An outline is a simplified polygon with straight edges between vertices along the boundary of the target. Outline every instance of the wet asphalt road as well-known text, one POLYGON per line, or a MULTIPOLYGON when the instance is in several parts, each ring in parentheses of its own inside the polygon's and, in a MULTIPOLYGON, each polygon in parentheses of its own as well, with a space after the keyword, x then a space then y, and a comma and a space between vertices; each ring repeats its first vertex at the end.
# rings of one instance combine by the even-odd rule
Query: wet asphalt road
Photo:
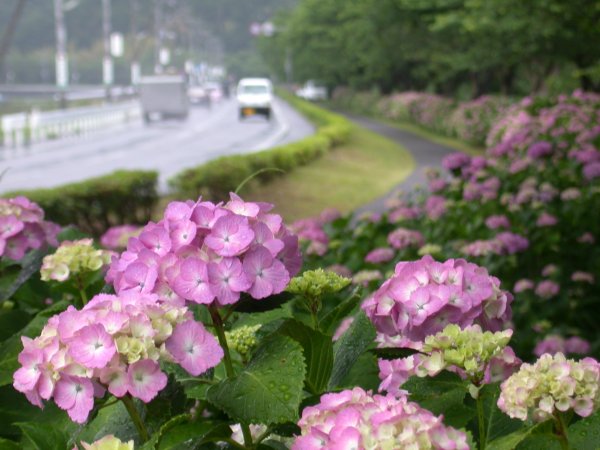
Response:
POLYGON ((36 144, 28 148, 0 149, 0 169, 6 172, 0 180, 0 193, 16 190, 52 187, 110 173, 119 169, 133 169, 156 170, 160 172, 160 190, 165 192, 168 178, 184 169, 198 165, 221 156, 254 152, 297 140, 313 133, 315 128, 304 118, 283 101, 276 99, 274 106, 274 115, 270 122, 259 116, 238 121, 237 103, 233 100, 225 100, 209 109, 204 107, 192 107, 188 121, 162 121, 145 125, 141 121, 94 132, 84 136, 68 138, 36 144))

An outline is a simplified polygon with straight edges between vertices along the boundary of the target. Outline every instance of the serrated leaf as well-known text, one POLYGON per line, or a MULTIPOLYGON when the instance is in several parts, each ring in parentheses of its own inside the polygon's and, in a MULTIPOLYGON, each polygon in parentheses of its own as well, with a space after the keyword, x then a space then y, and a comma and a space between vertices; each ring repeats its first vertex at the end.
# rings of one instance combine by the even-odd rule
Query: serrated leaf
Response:
POLYGON ((68 448, 69 434, 64 430, 54 424, 43 424, 38 422, 34 423, 30 422, 15 423, 21 430, 23 434, 22 442, 23 446, 22 448, 26 450, 30 449, 35 450, 63 450, 68 448))
POLYGON ((20 366, 17 360, 18 355, 22 349, 21 336, 35 337, 39 335, 42 329, 46 323, 49 317, 60 312, 65 309, 68 304, 67 302, 58 302, 49 308, 37 314, 30 323, 17 333, 0 344, 0 387, 12 383, 13 374, 20 366))
POLYGON ((361 310, 356 316, 351 326, 340 338, 334 346, 334 362, 331 376, 328 386, 330 390, 335 389, 348 373, 360 356, 374 341, 376 334, 374 327, 364 313, 361 310))
POLYGON ((486 446, 486 450, 513 450, 522 442, 527 438, 537 429, 545 425, 544 422, 531 426, 525 427, 519 430, 492 441, 486 446))
POLYGON ((443 414, 445 424, 455 427, 460 428, 466 425, 475 415, 475 411, 464 404, 465 397, 468 392, 468 383, 457 375, 450 372, 444 371, 434 377, 426 377, 422 378, 414 376, 409 379, 402 387, 408 391, 411 400, 420 404, 421 406, 437 415, 443 414))
POLYGON ((232 418, 246 423, 261 423, 266 424, 287 422, 296 420, 298 416, 298 410, 301 400, 306 369, 302 348, 297 342, 290 338, 283 336, 278 336, 266 340, 256 351, 253 358, 245 369, 233 378, 224 380, 208 390, 208 400, 216 406, 222 409, 232 418))
POLYGON ((333 344, 330 336, 327 336, 295 320, 291 319, 284 322, 278 330, 278 334, 285 335, 295 340, 302 346, 307 367, 306 384, 309 391, 313 394, 320 394, 326 389, 333 366, 333 344))
POLYGON ((593 415, 578 421, 568 428, 568 437, 571 448, 579 450, 598 450, 600 447, 600 411, 596 411, 593 415))
POLYGON ((413 349, 407 348, 378 348, 374 349, 370 349, 369 352, 373 353, 376 357, 380 359, 391 360, 403 358, 419 353, 419 351, 413 349))

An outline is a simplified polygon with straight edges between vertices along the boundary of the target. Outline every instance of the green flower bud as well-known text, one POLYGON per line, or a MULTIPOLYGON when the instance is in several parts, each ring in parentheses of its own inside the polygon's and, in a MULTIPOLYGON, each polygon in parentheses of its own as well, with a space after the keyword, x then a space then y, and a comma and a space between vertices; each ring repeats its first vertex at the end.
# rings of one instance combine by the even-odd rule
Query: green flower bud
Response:
POLYGON ((111 256, 111 252, 93 248, 93 239, 83 239, 76 241, 64 241, 59 247, 54 254, 44 257, 41 272, 41 279, 45 281, 54 280, 62 282, 67 280, 73 274, 77 274, 96 271, 110 263, 111 256))

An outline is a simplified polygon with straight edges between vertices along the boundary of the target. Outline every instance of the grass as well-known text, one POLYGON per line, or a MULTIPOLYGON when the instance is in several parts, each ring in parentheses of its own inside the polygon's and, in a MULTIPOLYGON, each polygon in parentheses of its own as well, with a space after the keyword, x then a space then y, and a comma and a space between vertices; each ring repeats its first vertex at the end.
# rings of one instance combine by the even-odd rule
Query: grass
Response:
POLYGON ((474 156, 483 155, 485 150, 483 147, 479 147, 451 137, 444 136, 428 130, 418 125, 407 122, 391 121, 393 120, 378 118, 378 120, 385 124, 417 135, 428 140, 439 144, 474 156))
POLYGON ((240 192, 245 200, 266 201, 276 205, 275 211, 283 216, 286 222, 317 215, 325 208, 333 207, 347 213, 389 192, 393 187, 407 178, 414 169, 415 163, 409 152, 404 148, 390 140, 358 126, 353 126, 349 141, 335 148, 317 160, 263 185, 250 184, 240 192))

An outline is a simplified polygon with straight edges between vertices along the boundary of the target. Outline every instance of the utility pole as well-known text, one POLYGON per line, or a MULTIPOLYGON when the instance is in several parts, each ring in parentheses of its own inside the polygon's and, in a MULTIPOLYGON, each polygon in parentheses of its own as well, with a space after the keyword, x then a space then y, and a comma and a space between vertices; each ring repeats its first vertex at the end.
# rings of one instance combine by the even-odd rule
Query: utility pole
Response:
POLYGON ((56 43, 55 70, 56 68, 56 85, 60 90, 60 104, 61 108, 66 108, 66 100, 65 93, 69 80, 68 61, 66 49, 66 40, 67 38, 64 20, 63 0, 54 0, 55 29, 56 43))
POLYGON ((102 0, 103 20, 103 34, 104 48, 103 71, 103 81, 106 91, 106 99, 110 101, 111 97, 111 87, 114 81, 114 72, 113 61, 111 51, 111 0, 102 0))
POLYGON ((141 70, 139 60, 139 40, 137 23, 137 19, 139 12, 139 4, 137 0, 130 0, 130 30, 132 37, 132 57, 130 69, 130 81, 132 86, 137 86, 139 83, 141 75, 141 70))
MULTIPOLYGON (((0 78, 4 73, 4 62, 9 50, 11 43, 12 38, 16 29, 19 19, 25 6, 26 0, 20 0, 15 7, 9 21, 8 26, 2 36, 0 43, 0 78)), ((6 81, 4 79, 0 79, 0 82, 6 81)))
POLYGON ((155 73, 162 73, 161 53, 162 49, 163 30, 162 29, 162 0, 154 0, 154 20, 155 48, 155 73))

